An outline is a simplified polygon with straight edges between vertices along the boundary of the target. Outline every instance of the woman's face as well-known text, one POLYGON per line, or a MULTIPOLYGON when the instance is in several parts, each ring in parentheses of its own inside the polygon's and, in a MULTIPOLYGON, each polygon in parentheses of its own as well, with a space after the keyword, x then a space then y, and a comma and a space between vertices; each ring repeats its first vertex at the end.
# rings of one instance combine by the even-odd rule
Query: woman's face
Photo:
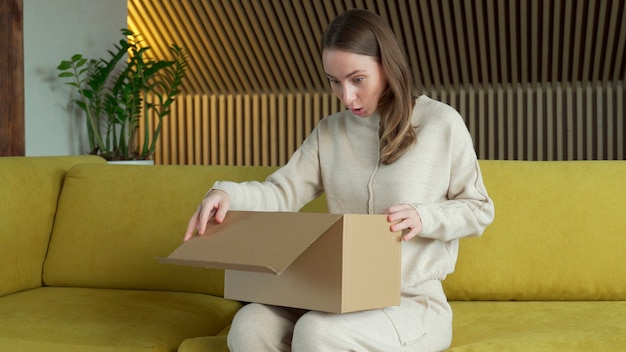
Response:
POLYGON ((344 50, 326 49, 322 52, 322 57, 324 69, 333 91, 353 114, 360 117, 368 117, 376 112, 379 100, 387 85, 387 80, 382 65, 377 61, 375 57, 356 54, 344 50))

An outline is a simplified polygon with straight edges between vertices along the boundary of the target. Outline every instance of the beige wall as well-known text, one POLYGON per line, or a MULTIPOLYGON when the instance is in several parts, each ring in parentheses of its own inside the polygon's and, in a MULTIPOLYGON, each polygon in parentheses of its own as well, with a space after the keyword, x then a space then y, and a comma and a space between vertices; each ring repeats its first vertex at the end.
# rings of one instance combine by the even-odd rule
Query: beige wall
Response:
POLYGON ((83 154, 88 150, 83 118, 69 102, 71 91, 70 87, 61 83, 57 76, 56 67, 62 59, 66 59, 77 53, 102 56, 119 37, 119 29, 127 27, 127 0, 24 0, 23 7, 24 39, 25 129, 25 147, 27 156, 58 155, 74 155, 83 154))

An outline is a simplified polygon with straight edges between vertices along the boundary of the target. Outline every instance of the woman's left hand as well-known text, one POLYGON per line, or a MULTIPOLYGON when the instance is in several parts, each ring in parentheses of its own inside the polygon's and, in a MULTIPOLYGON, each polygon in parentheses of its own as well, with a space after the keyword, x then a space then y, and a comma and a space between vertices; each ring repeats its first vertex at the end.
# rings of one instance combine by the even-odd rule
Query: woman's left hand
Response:
POLYGON ((403 233, 402 239, 405 241, 412 239, 422 231, 423 225, 420 217, 415 208, 408 204, 401 204, 392 206, 385 210, 384 214, 388 214, 387 218, 388 222, 393 223, 390 228, 391 232, 402 231, 403 233))

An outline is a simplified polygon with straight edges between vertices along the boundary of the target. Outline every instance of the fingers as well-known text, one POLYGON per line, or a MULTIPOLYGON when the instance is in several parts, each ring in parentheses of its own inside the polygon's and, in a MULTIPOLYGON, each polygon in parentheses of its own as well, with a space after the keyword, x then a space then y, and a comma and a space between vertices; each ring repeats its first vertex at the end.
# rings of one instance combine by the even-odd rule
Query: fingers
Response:
POLYGON ((201 210, 197 224, 198 234, 200 235, 204 235, 206 231, 207 225, 213 218, 215 213, 215 208, 212 206, 201 206, 202 210, 201 210))
POLYGON ((409 228, 408 232, 403 232, 402 240, 404 241, 408 241, 417 236, 421 230, 421 227, 419 231, 416 227, 414 228, 409 228))
POLYGON ((230 202, 230 197, 226 192, 213 190, 214 191, 209 192, 190 219, 184 237, 184 242, 195 236, 196 230, 198 235, 204 235, 206 231, 208 223, 214 218, 218 223, 222 223, 228 210, 230 202))
POLYGON ((392 223, 389 229, 393 232, 401 231, 403 233, 402 238, 403 240, 407 241, 413 238, 419 234, 423 227, 421 219, 416 209, 412 206, 408 204, 402 204, 389 207, 384 213, 390 214, 387 217, 388 222, 392 223))
POLYGON ((189 221, 184 237, 184 241, 186 241, 193 237, 197 227, 198 220, 198 216, 200 208, 198 208, 198 209, 193 215, 189 221))

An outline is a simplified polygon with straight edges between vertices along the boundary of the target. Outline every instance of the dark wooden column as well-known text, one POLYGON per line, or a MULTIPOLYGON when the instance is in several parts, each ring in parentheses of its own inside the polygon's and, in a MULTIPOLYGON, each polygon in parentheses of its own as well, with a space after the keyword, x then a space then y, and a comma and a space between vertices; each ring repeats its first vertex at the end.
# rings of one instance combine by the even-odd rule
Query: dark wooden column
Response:
POLYGON ((23 0, 0 0, 0 156, 23 156, 25 152, 24 98, 23 29, 23 0))

